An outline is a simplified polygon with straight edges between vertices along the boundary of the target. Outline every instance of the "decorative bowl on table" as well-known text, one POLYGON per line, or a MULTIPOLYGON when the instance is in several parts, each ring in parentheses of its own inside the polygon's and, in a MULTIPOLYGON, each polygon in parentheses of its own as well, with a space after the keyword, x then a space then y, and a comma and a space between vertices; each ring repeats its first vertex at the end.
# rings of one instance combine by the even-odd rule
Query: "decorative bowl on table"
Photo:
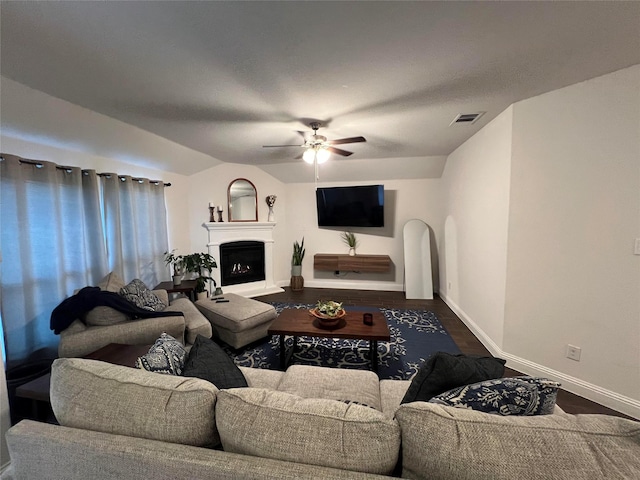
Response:
POLYGON ((311 315, 317 318, 319 326, 323 328, 335 327, 346 314, 346 312, 342 307, 342 303, 331 301, 319 301, 314 309, 309 310, 311 315))

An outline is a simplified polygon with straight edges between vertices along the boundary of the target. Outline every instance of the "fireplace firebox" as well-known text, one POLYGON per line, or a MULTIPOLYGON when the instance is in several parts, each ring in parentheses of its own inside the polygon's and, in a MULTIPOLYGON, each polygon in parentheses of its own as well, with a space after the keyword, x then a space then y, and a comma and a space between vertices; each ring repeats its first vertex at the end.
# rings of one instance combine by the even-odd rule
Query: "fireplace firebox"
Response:
POLYGON ((222 286, 235 285, 265 280, 265 247, 264 242, 256 241, 233 241, 235 242, 224 243, 220 245, 220 264, 221 282, 222 286))

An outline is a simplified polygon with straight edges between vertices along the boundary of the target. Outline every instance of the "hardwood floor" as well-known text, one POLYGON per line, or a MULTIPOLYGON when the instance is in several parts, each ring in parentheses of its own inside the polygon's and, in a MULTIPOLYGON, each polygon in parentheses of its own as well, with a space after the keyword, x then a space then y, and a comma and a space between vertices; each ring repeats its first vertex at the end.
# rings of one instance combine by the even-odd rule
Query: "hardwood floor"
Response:
MULTIPOLYGON (((406 300, 403 292, 306 288, 296 293, 285 287, 285 292, 257 297, 258 300, 272 302, 286 302, 315 303, 319 300, 332 300, 340 302, 344 302, 344 306, 369 306, 408 309, 426 309, 435 312, 441 322, 464 354, 479 355, 490 355, 490 353, 446 304, 437 296, 432 300, 406 300)), ((590 413, 614 415, 626 418, 630 417, 601 405, 561 389, 558 395, 557 402, 560 407, 568 413, 579 414, 590 413)), ((506 368, 505 376, 512 376, 523 375, 519 372, 506 368)))

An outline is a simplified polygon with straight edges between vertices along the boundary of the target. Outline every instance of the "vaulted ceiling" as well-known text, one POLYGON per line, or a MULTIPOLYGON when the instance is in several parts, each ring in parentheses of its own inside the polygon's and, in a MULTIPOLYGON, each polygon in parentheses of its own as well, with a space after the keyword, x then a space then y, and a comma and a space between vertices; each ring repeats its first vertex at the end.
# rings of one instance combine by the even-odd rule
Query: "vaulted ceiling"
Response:
MULTIPOLYGON (((331 162, 350 162, 362 169, 369 161, 396 169, 403 164, 425 164, 447 155, 513 102, 640 63, 640 2, 325 2, 208 2, 204 1, 30 2, 1 3, 1 72, 4 77, 59 98, 138 127, 205 154, 216 160, 254 165, 280 172, 301 163, 299 147, 266 148, 262 145, 303 143, 299 131, 310 132, 309 121, 322 122, 320 133, 331 139, 363 135, 368 142, 340 146, 354 153, 348 157, 332 156, 331 162), (457 114, 486 112, 475 124, 451 125, 457 114)), ((170 170, 190 175, 202 169, 176 159, 170 170)))

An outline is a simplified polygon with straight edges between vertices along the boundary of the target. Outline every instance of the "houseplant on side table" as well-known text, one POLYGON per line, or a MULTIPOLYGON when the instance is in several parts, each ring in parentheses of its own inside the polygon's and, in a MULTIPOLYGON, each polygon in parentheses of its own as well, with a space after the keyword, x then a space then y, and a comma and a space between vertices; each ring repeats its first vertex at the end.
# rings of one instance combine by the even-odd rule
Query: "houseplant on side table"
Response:
POLYGON ((293 244, 292 267, 292 275, 290 285, 292 291, 302 291, 304 286, 304 279, 301 274, 302 264, 303 259, 305 254, 304 243, 304 236, 299 244, 297 240, 293 244))
POLYGON ((182 255, 175 255, 175 249, 170 252, 165 252, 164 255, 165 264, 173 267, 173 272, 172 277, 174 286, 177 286, 181 284, 182 275, 183 259, 182 255))
POLYGON ((217 286, 216 282, 210 275, 213 268, 217 268, 217 264, 214 258, 209 253, 193 253, 182 257, 182 264, 186 272, 189 272, 195 275, 196 285, 195 289, 197 299, 206 298, 207 294, 206 286, 208 281, 212 281, 215 288, 217 286))

